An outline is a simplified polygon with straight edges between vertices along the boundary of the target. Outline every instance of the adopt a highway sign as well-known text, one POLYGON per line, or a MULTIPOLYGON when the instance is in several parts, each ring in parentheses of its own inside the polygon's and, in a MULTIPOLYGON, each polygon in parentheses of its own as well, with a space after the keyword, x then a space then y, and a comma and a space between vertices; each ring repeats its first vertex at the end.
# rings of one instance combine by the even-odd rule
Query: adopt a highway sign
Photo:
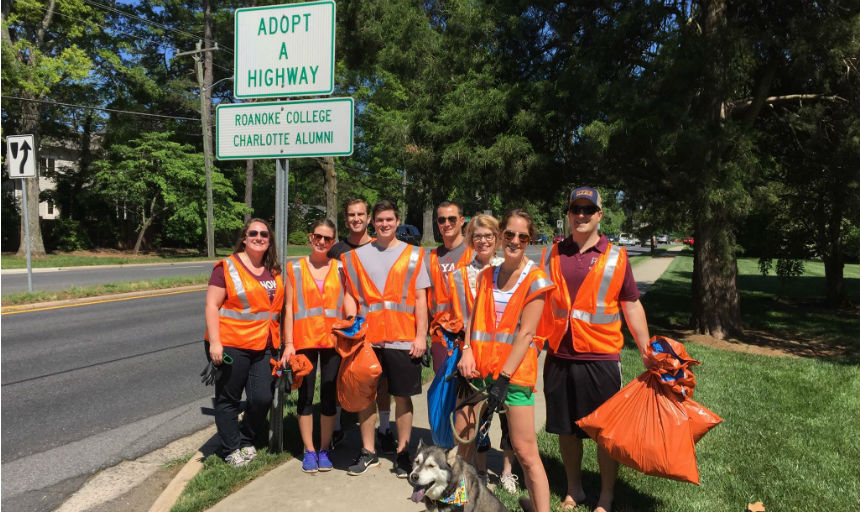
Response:
POLYGON ((32 178, 36 177, 36 155, 34 137, 31 133, 24 135, 13 135, 7 136, 7 148, 6 159, 10 178, 32 178))
POLYGON ((354 103, 351 97, 327 99, 217 105, 216 111, 216 158, 221 160, 337 156, 351 155, 353 151, 354 103))
POLYGON ((235 11, 234 94, 236 98, 269 98, 291 96, 330 95, 334 90, 335 2, 323 1, 258 7, 240 8, 235 11))

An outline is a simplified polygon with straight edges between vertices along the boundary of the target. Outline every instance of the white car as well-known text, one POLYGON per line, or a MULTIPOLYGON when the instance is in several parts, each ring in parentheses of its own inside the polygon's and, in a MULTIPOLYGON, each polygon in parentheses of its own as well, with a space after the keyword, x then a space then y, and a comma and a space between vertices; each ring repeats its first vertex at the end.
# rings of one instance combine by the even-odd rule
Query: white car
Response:
POLYGON ((632 234, 626 233, 621 233, 618 239, 618 244, 622 246, 629 245, 637 245, 638 241, 632 234))

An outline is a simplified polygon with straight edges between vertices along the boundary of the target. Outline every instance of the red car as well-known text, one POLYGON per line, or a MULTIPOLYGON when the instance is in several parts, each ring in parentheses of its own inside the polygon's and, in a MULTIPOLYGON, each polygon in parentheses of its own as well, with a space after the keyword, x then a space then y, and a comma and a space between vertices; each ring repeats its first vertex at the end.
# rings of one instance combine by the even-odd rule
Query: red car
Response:
POLYGON ((554 236, 553 241, 553 243, 558 243, 564 240, 565 237, 564 234, 560 233, 556 233, 554 236))
POLYGON ((690 237, 686 237, 683 239, 683 243, 687 245, 694 245, 694 239, 691 235, 690 237))

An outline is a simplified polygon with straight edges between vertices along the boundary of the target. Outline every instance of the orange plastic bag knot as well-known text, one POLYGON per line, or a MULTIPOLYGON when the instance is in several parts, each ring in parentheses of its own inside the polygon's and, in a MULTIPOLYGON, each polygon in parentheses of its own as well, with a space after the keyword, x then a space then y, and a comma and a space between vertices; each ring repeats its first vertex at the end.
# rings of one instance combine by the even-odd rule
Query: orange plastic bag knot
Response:
POLYGON ((282 369, 281 365, 279 361, 273 358, 270 358, 270 364, 273 366, 271 374, 274 377, 278 377, 279 373, 282 369))
POLYGON ((288 360, 293 374, 293 379, 292 390, 298 389, 302 385, 303 377, 309 374, 313 369, 313 365, 309 359, 303 354, 295 354, 288 360))

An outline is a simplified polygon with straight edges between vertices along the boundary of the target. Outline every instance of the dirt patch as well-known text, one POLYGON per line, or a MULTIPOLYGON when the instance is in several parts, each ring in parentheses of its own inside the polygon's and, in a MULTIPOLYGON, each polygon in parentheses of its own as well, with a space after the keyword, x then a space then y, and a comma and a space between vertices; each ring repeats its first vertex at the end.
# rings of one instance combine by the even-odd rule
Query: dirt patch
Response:
POLYGON ((91 508, 88 512, 112 512, 120 510, 127 512, 147 512, 173 478, 182 468, 183 464, 174 464, 169 467, 162 467, 141 483, 125 494, 112 500, 91 508))
POLYGON ((695 333, 691 330, 671 330, 668 336, 677 339, 681 339, 724 350, 770 356, 823 359, 856 356, 856 351, 848 347, 838 347, 828 343, 805 339, 789 339, 764 331, 747 329, 741 337, 737 338, 718 339, 707 335, 695 333))

